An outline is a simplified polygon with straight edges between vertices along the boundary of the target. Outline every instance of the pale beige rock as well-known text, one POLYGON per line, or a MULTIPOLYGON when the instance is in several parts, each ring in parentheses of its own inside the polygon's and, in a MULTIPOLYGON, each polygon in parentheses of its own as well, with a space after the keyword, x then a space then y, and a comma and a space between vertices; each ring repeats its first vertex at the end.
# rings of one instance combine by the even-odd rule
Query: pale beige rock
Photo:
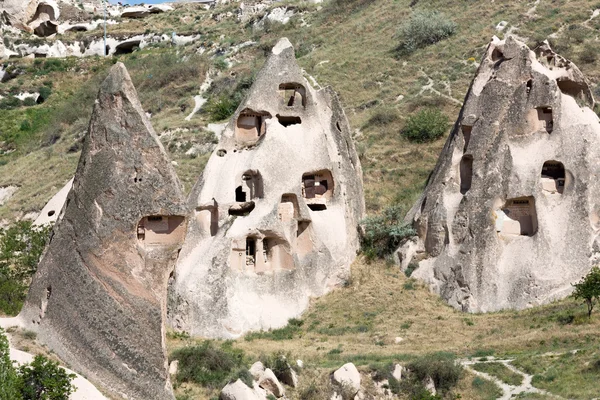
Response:
POLYGON ((403 270, 412 262, 420 265, 411 276, 424 280, 452 306, 470 312, 486 312, 509 308, 520 309, 546 303, 569 294, 575 283, 600 261, 600 184, 596 178, 600 173, 600 123, 593 110, 594 100, 586 79, 574 64, 553 52, 546 43, 533 51, 510 35, 506 40, 493 39, 486 52, 455 126, 448 139, 423 195, 406 217, 417 231, 419 237, 405 243, 397 254, 403 270))
POLYGON ((266 368, 258 381, 258 385, 262 388, 269 391, 275 396, 279 398, 285 395, 285 390, 271 369, 266 368))
POLYGON ((258 361, 257 361, 250 367, 249 371, 253 378, 258 381, 262 376, 265 371, 265 368, 262 362, 258 361))
POLYGON ((346 282, 359 245, 357 226, 364 214, 364 202, 361 165, 352 142, 350 128, 336 95, 331 89, 314 90, 304 77, 295 59, 294 49, 286 38, 277 43, 250 90, 248 98, 241 104, 224 132, 200 179, 191 192, 189 204, 193 211, 186 240, 180 256, 170 294, 169 321, 175 329, 206 337, 238 337, 249 331, 285 326, 289 319, 297 317, 307 308, 311 298, 322 295, 346 282))
POLYGON ((264 400, 264 398, 257 395, 255 391, 247 386, 242 381, 238 379, 238 380, 225 386, 221 392, 219 398, 221 400, 264 400))
POLYGON ((359 391, 361 384, 361 377, 359 372, 356 367, 353 363, 347 363, 333 373, 332 377, 333 383, 343 388, 351 388, 354 392, 354 396, 359 391))

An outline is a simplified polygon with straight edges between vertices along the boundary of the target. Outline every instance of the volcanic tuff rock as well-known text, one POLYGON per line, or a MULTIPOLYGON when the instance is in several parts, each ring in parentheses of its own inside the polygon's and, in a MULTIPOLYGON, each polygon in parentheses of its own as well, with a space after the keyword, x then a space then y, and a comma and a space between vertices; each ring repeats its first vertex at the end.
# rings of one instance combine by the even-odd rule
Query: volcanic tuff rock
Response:
POLYGON ((166 313, 167 281, 185 233, 185 204, 179 182, 165 152, 139 103, 135 89, 123 64, 117 62, 100 88, 72 188, 33 281, 20 319, 31 329, 37 331, 39 340, 46 344, 76 370, 114 396, 132 399, 173 399, 168 376, 164 334, 164 321, 166 313))
POLYGON ((277 43, 251 89, 248 97, 240 106, 224 132, 189 200, 195 214, 190 220, 187 238, 177 265, 169 301, 169 322, 177 329, 208 337, 237 337, 248 331, 280 327, 307 308, 310 297, 322 295, 348 278, 349 268, 358 248, 357 225, 364 213, 361 167, 350 136, 350 128, 335 93, 329 88, 316 91, 304 78, 295 60, 293 47, 286 38, 277 43))
POLYGON ((420 265, 412 275, 424 279, 450 304, 465 311, 482 312, 510 308, 520 309, 547 302, 566 295, 572 290, 571 283, 576 282, 600 259, 600 183, 597 178, 600 174, 600 126, 598 118, 592 110, 594 101, 587 82, 577 67, 551 50, 547 43, 532 51, 524 44, 510 37, 503 41, 493 38, 469 91, 463 108, 422 197, 407 216, 418 232, 418 241, 408 241, 398 252, 404 269, 412 260, 420 265))

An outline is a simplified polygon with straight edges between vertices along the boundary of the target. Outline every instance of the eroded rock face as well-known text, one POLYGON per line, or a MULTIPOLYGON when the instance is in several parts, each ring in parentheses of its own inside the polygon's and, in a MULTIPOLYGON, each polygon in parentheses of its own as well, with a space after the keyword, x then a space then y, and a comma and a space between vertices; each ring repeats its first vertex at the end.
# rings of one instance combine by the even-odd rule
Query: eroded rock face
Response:
POLYGON ((170 297, 170 322, 175 328, 192 334, 213 337, 237 337, 248 331, 282 326, 306 309, 310 297, 322 295, 348 278, 349 268, 358 248, 357 225, 364 213, 361 167, 350 136, 350 128, 335 93, 331 89, 314 90, 304 78, 295 60, 293 48, 287 39, 282 39, 275 47, 252 87, 248 98, 239 108, 223 133, 220 142, 190 196, 190 208, 194 209, 186 241, 178 263, 170 297))
POLYGON ((593 110, 593 98, 586 80, 575 65, 554 53, 546 44, 532 52, 525 44, 510 37, 504 41, 494 38, 477 73, 457 122, 448 140, 422 197, 408 215, 419 235, 418 242, 408 242, 399 252, 403 266, 422 260, 413 275, 426 280, 449 304, 466 311, 483 312, 509 308, 519 309, 547 302, 566 295, 572 290, 571 284, 581 278, 600 257, 600 204, 599 200, 600 186, 596 178, 599 173, 600 124, 593 110))
POLYGON ((166 313, 167 282, 184 237, 186 208, 179 182, 165 152, 139 103, 135 89, 123 64, 117 63, 101 87, 91 120, 72 188, 32 284, 20 318, 63 360, 114 397, 134 399, 172 399, 164 340, 164 321, 166 313))
POLYGON ((0 11, 1 21, 7 24, 32 33, 32 29, 27 24, 35 14, 37 7, 38 0, 2 0, 0 3, 0 11))

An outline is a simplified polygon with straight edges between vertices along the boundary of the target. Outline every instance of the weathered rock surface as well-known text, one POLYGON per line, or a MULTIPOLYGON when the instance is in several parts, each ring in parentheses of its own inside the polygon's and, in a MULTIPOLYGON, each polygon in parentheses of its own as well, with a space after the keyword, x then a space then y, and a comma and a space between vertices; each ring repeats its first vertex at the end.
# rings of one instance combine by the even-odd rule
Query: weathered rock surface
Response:
POLYGON ((54 224, 57 220, 66 202, 68 194, 71 190, 73 183, 73 179, 71 179, 53 196, 43 208, 35 220, 33 225, 39 226, 47 224, 54 224))
POLYGON ((359 372, 356 367, 353 363, 347 363, 333 373, 332 378, 333 383, 339 387, 345 388, 347 390, 352 390, 355 396, 359 391, 361 383, 361 377, 359 372))
POLYGON ((592 110, 594 101, 586 79, 574 64, 554 53, 547 44, 533 51, 510 36, 504 42, 494 38, 488 49, 468 94, 463 108, 422 197, 408 215, 419 235, 417 242, 410 241, 398 252, 404 269, 412 260, 420 266, 412 275, 423 279, 454 307, 467 311, 483 312, 509 308, 521 309, 566 296, 572 289, 571 283, 578 281, 600 258, 600 184, 596 178, 600 172, 600 126, 598 118, 592 110))
POLYGON ((262 374, 258 381, 258 385, 262 388, 269 391, 275 396, 279 398, 285 394, 285 390, 271 369, 267 368, 262 374))
POLYGON ((262 396, 256 393, 256 391, 250 388, 240 380, 238 380, 225 386, 220 394, 219 399, 222 400, 264 400, 266 396, 262 396))
POLYGON ((331 89, 314 90, 304 78, 295 60, 293 47, 287 39, 282 39, 275 47, 252 87, 248 98, 240 106, 224 132, 200 179, 192 191, 189 202, 194 213, 176 270, 175 279, 170 292, 169 321, 174 328, 207 337, 238 337, 247 331, 280 327, 305 310, 311 297, 322 295, 345 281, 359 245, 356 228, 364 213, 361 167, 350 136, 350 128, 336 95, 331 89))
POLYGON ((32 30, 27 24, 35 14, 37 7, 38 0, 3 0, 0 4, 0 11, 1 21, 6 24, 16 28, 25 30, 32 33, 32 30))
POLYGON ((130 78, 123 64, 117 63, 112 69, 100 89, 71 191, 31 286, 20 318, 28 328, 38 332, 38 339, 49 346, 61 359, 116 398, 143 399, 172 399, 165 348, 164 323, 166 312, 167 282, 185 233, 186 208, 179 182, 162 146, 143 111, 130 78))

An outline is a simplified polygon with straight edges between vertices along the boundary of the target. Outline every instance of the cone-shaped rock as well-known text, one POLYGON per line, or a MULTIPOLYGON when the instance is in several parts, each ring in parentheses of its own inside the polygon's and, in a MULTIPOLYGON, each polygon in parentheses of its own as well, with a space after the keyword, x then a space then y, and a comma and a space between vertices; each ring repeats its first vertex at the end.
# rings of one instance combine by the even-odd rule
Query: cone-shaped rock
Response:
POLYGON ((413 274, 428 281, 452 306, 468 311, 491 311, 506 308, 523 308, 547 302, 566 295, 572 290, 571 284, 579 280, 600 257, 600 183, 597 179, 600 174, 600 124, 593 110, 593 98, 585 78, 575 65, 555 53, 545 44, 533 51, 524 44, 510 37, 503 41, 493 38, 468 94, 463 108, 422 197, 409 214, 419 235, 419 241, 409 241, 399 252, 404 268, 412 261, 420 265, 413 274))
POLYGON ((72 188, 45 254, 34 277, 21 318, 39 332, 38 337, 71 366, 112 395, 132 399, 169 399, 173 397, 168 377, 164 338, 164 321, 166 314, 167 283, 185 232, 185 206, 179 182, 165 152, 142 109, 130 78, 123 64, 117 63, 101 86, 72 188))
POLYGON ((190 202, 195 214, 190 220, 188 235, 176 268, 175 282, 171 289, 169 322, 176 328, 198 335, 214 337, 236 337, 248 331, 282 326, 305 310, 311 297, 322 295, 348 278, 350 266, 358 248, 357 225, 364 214, 364 202, 361 167, 350 136, 350 128, 335 93, 329 89, 314 90, 305 79, 295 60, 294 49, 286 38, 277 43, 251 89, 248 97, 240 106, 224 132, 199 181, 191 193, 190 202))

